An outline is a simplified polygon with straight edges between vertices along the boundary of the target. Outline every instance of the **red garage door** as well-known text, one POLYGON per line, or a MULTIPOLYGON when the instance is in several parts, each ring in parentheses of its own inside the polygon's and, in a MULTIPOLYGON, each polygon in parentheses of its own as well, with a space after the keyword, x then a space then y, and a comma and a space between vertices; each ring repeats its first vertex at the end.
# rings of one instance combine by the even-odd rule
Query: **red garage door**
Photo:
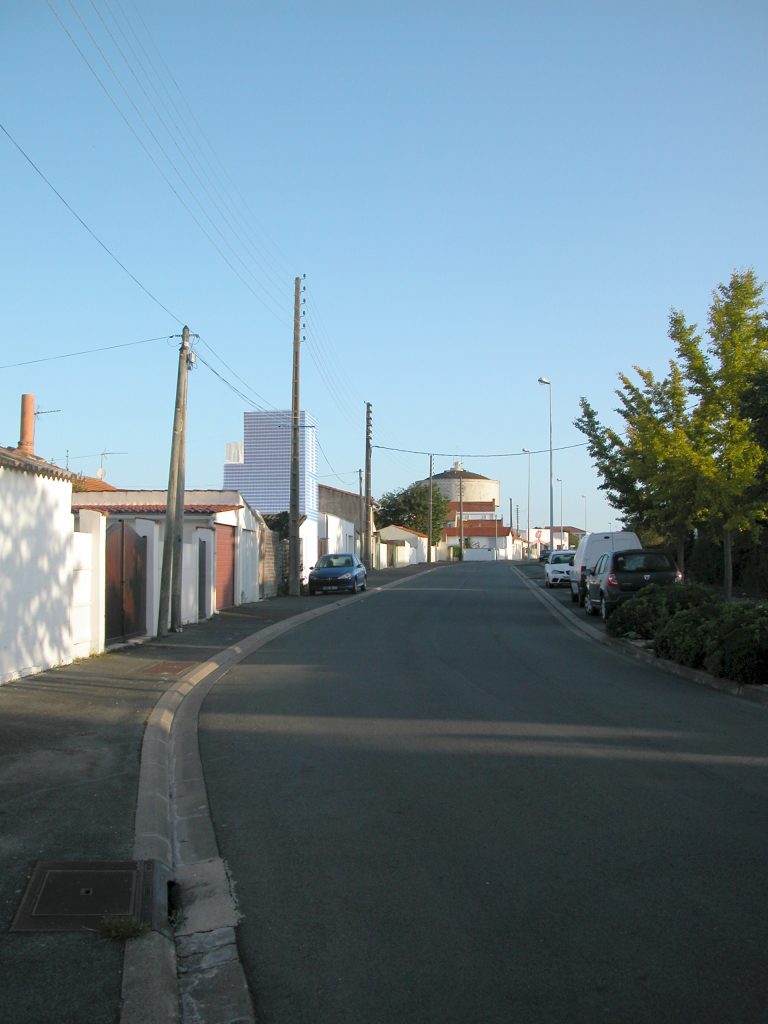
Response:
POLYGON ((235 602, 234 589, 235 543, 235 527, 226 525, 216 524, 216 610, 233 606, 235 602))

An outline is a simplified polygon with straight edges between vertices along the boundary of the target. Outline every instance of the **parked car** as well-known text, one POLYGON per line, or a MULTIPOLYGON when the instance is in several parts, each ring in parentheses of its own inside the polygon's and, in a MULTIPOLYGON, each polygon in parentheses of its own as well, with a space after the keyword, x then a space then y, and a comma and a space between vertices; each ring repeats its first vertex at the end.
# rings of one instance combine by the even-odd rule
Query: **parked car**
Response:
POLYGON ((539 563, 546 563, 549 558, 550 552, 548 548, 543 548, 540 553, 538 557, 539 563))
POLYGON ((572 563, 575 552, 572 548, 563 550, 558 550, 551 553, 545 566, 545 587, 553 587, 570 583, 570 567, 572 563))
POLYGON ((651 583, 669 585, 682 582, 683 577, 671 553, 657 550, 632 549, 624 551, 604 552, 591 573, 587 577, 587 595, 584 606, 588 615, 600 614, 605 621, 619 604, 635 595, 644 587, 651 583))
POLYGON ((359 590, 365 590, 367 585, 367 575, 365 567, 358 557, 351 553, 325 554, 319 558, 314 566, 310 568, 308 579, 308 591, 311 597, 318 593, 333 593, 343 591, 349 591, 356 594, 359 590))
POLYGON ((582 537, 577 546, 570 571, 571 600, 584 607, 586 594, 586 579, 588 574, 596 565, 601 555, 607 551, 634 549, 641 549, 642 545, 636 534, 629 531, 618 531, 614 532, 597 532, 589 533, 582 537))

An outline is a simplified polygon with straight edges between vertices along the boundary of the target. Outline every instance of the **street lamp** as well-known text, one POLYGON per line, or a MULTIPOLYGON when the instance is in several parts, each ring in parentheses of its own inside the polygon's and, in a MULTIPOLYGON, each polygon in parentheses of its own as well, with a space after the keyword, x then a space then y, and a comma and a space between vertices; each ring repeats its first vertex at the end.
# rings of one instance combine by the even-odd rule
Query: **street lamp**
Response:
POLYGON ((584 502, 584 512, 585 532, 585 536, 587 532, 587 499, 586 495, 582 495, 584 502))
POLYGON ((527 559, 530 559, 530 504, 531 482, 531 451, 527 448, 523 448, 521 452, 528 455, 528 484, 527 507, 526 539, 527 543, 526 555, 527 559))
POLYGON ((563 482, 561 478, 557 478, 557 481, 560 485, 560 536, 561 550, 564 550, 564 537, 563 514, 563 482))
POLYGON ((551 382, 547 377, 539 376, 538 383, 545 385, 549 388, 549 472, 550 484, 549 488, 550 500, 550 520, 549 525, 550 547, 550 551, 554 550, 553 531, 554 533, 553 490, 553 460, 552 437, 552 391, 551 382))

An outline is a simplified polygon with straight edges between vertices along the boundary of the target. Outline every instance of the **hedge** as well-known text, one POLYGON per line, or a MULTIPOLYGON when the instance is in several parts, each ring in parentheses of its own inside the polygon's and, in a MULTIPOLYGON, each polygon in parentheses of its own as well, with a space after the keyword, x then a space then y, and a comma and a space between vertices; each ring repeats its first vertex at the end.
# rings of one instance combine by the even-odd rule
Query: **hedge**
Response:
POLYGON ((652 641, 657 656, 694 668, 702 668, 714 675, 727 678, 742 684, 760 684, 768 682, 768 604, 726 602, 716 598, 703 586, 692 584, 664 587, 649 585, 635 597, 619 606, 608 621, 608 631, 611 635, 639 637, 652 641))

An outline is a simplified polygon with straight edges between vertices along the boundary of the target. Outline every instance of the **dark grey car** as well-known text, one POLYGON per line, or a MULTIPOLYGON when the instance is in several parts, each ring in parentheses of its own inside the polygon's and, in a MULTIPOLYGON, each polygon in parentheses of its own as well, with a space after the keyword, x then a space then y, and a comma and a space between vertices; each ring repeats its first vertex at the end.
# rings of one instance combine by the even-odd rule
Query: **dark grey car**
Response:
POLYGON ((671 553, 657 550, 636 549, 604 553, 587 574, 585 608, 588 615, 600 614, 606 620, 615 607, 651 583, 664 585, 682 582, 682 575, 671 553))

